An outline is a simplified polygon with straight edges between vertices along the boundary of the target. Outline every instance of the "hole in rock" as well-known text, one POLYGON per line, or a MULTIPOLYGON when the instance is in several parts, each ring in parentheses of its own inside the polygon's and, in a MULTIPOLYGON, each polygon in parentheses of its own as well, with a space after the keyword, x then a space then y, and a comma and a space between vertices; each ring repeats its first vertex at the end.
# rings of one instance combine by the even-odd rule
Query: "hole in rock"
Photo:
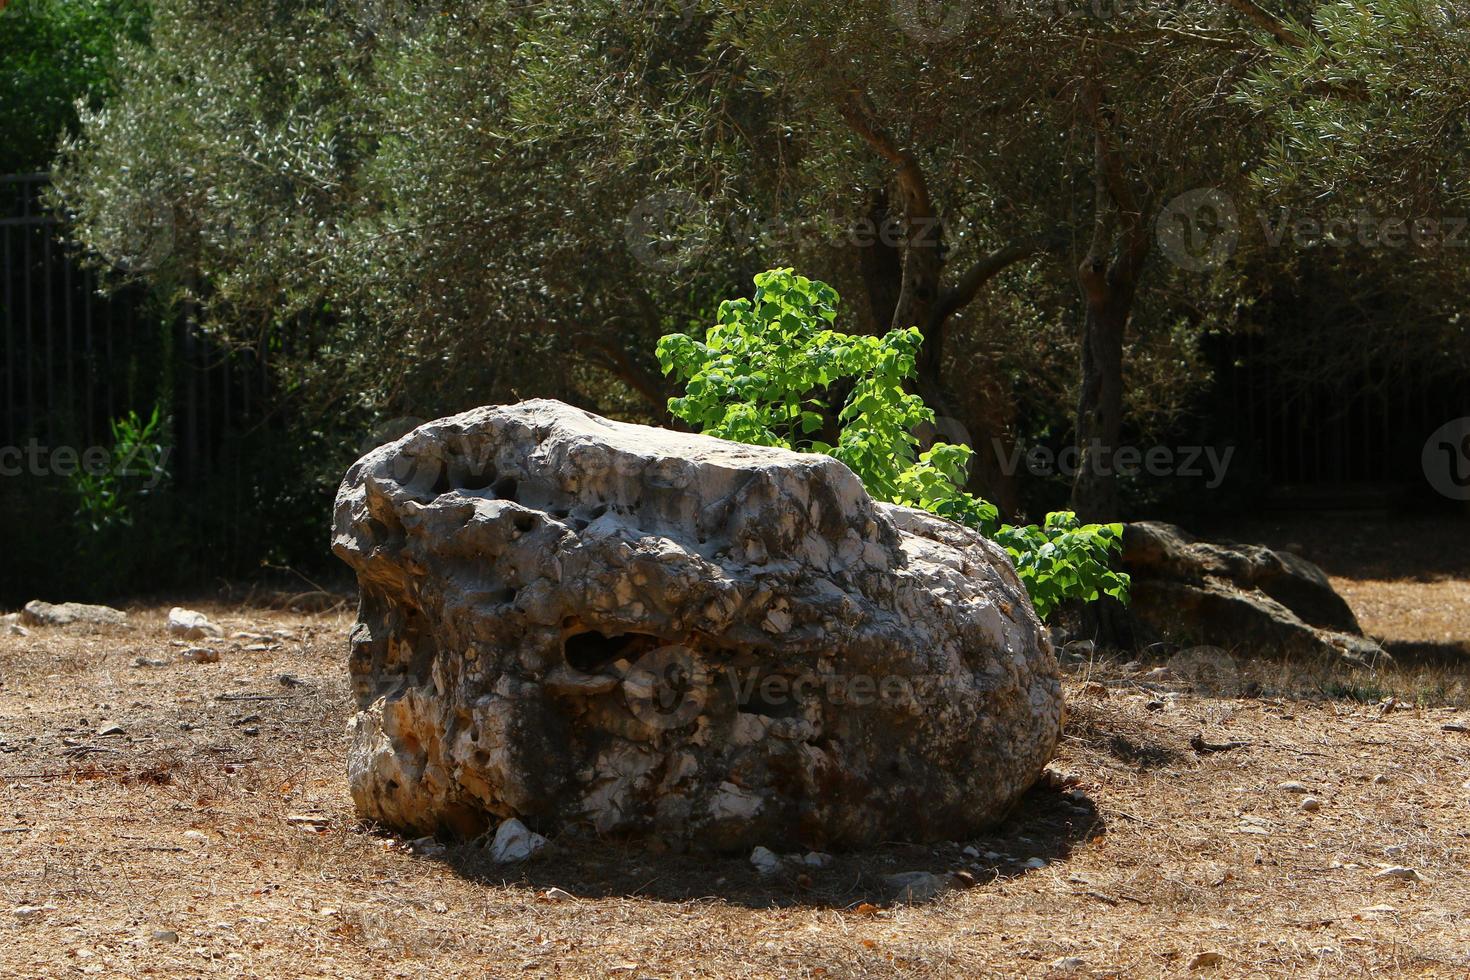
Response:
POLYGON ((604 503, 600 503, 590 511, 588 516, 590 520, 596 520, 608 512, 608 506, 604 503))
POLYGON ((499 598, 501 602, 508 604, 513 602, 517 596, 518 590, 512 587, 507 587, 501 590, 499 598))
POLYGON ((791 677, 780 674, 767 674, 755 682, 745 682, 737 686, 737 706, 739 712, 773 718, 785 718, 800 714, 801 702, 807 691, 791 677))
POLYGON ((533 527, 535 522, 534 518, 530 513, 517 513, 513 520, 513 525, 517 531, 524 533, 529 532, 533 527))
POLYGON ((515 501, 518 490, 518 482, 514 477, 505 476, 493 481, 492 492, 500 499, 515 501))
POLYGON ((588 631, 567 637, 564 643, 564 653, 567 663, 575 669, 587 673, 595 673, 620 659, 635 661, 645 653, 658 648, 664 643, 658 638, 647 634, 631 633, 610 637, 596 631, 588 631))
POLYGON ((449 492, 453 489, 447 467, 441 464, 437 467, 437 474, 433 485, 431 491, 435 496, 441 496, 449 492))
POLYGON ((575 530, 579 532, 584 530, 588 527, 590 522, 583 518, 578 517, 572 520, 572 524, 575 530))
POLYGON ((473 491, 481 491, 495 483, 498 478, 497 471, 493 464, 489 464, 482 471, 467 467, 456 473, 455 485, 462 490, 473 491))

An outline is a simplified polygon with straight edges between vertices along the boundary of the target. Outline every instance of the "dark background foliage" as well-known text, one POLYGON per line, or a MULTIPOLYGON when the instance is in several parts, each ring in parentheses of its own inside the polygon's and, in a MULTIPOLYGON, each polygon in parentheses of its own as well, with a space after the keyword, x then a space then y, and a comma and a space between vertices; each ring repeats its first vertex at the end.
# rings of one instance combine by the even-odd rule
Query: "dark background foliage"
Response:
POLYGON ((1382 0, 1375 20, 1348 4, 1236 5, 964 6, 958 20, 914 22, 915 4, 600 0, 580 3, 158 0, 69 3, 15 0, 0 13, 0 172, 55 171, 52 189, 4 183, 5 213, 55 221, 6 227, 7 441, 105 444, 110 419, 159 406, 172 452, 170 478, 104 537, 78 524, 76 486, 61 477, 0 480, 9 527, 0 602, 198 586, 285 566, 314 579, 333 572, 325 541, 333 487, 352 458, 405 423, 496 401, 550 395, 626 419, 670 424, 653 349, 658 336, 708 325, 720 300, 748 293, 753 273, 784 264, 838 286, 845 330, 925 329, 920 390, 977 453, 970 484, 1015 517, 1074 503, 1089 517, 1167 516, 1190 522, 1280 507, 1454 508, 1425 481, 1419 450, 1438 424, 1465 414, 1464 248, 1440 239, 1402 248, 1369 241, 1322 242, 1300 219, 1463 215, 1468 37, 1413 0, 1382 0), (1060 452, 1098 436, 1113 445, 1233 450, 1225 482, 1175 473, 1085 481, 999 465, 1017 447, 1060 452), (1229 257, 1200 270, 1160 245, 1157 223, 1183 192, 1220 192, 1236 211, 1229 257))

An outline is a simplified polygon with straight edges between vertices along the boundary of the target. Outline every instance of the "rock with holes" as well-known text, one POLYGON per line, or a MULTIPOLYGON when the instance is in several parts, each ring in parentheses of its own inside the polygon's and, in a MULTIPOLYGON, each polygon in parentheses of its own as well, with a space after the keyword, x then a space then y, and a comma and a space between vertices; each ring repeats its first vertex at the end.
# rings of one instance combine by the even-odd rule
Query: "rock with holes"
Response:
POLYGON ((357 574, 362 602, 350 644, 357 709, 349 755, 350 788, 362 816, 414 833, 474 835, 513 817, 542 834, 616 836, 717 851, 832 849, 895 839, 963 839, 999 816, 1035 781, 1058 739, 1062 705, 1056 664, 1047 639, 1003 551, 965 528, 916 511, 873 502, 852 472, 835 460, 609 421, 551 400, 477 410, 427 424, 363 457, 349 470, 336 501, 333 547, 357 574))

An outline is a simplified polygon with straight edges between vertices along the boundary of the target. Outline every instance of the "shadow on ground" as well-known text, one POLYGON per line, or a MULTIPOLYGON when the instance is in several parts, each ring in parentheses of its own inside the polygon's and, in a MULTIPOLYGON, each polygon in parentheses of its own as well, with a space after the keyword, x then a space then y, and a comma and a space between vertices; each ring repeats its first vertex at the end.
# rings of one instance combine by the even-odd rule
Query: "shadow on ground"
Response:
POLYGON ((462 876, 486 884, 524 886, 530 899, 554 887, 580 898, 637 897, 666 902, 721 902, 751 908, 810 907, 844 909, 892 904, 904 898, 887 877, 908 872, 929 872, 941 879, 946 889, 985 888, 998 879, 1020 877, 1068 856, 1076 846, 1105 832, 1103 822, 1091 800, 1079 792, 1041 784, 1024 796, 1010 817, 986 834, 968 840, 930 845, 891 843, 860 852, 834 854, 827 868, 810 867, 786 860, 779 872, 764 877, 756 872, 745 855, 720 856, 656 853, 640 843, 557 841, 528 863, 509 867, 490 863, 479 843, 452 846, 440 859, 462 876))

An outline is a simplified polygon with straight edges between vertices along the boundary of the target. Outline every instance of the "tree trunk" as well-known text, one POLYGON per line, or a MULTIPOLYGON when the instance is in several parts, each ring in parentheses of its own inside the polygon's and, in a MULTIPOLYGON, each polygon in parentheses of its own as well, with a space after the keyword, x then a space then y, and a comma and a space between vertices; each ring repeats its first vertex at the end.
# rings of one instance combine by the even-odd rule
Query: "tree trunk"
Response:
POLYGON ((866 220, 870 223, 858 232, 863 237, 858 252, 859 269, 867 296, 870 319, 868 323, 869 332, 879 335, 891 329, 901 290, 903 270, 902 254, 893 241, 890 230, 896 219, 892 212, 887 191, 878 189, 871 194, 866 220))
POLYGON ((1103 106, 1103 90, 1091 82, 1085 88, 1085 106, 1094 130, 1094 225, 1090 249, 1076 272, 1085 309, 1081 348, 1081 383, 1076 421, 1077 469, 1072 488, 1072 508, 1086 522, 1108 522, 1118 519, 1119 495, 1113 466, 1122 427, 1123 399, 1123 348, 1141 269, 1152 243, 1142 204, 1136 195, 1122 155, 1112 139, 1112 120, 1103 106))
POLYGON ((1085 522, 1105 522, 1117 519, 1119 507, 1118 489, 1112 466, 1121 433, 1123 406, 1123 352, 1126 327, 1130 315, 1134 291, 1131 283, 1113 283, 1089 261, 1080 272, 1085 302, 1085 314, 1081 347, 1081 384, 1076 418, 1078 465, 1072 488, 1072 507, 1085 522))
MULTIPOLYGON (((896 195, 902 211, 903 235, 901 278, 896 297, 891 289, 894 257, 891 249, 879 244, 860 260, 874 315, 891 308, 890 329, 920 328, 924 338, 916 363, 917 391, 937 416, 938 439, 957 439, 948 420, 960 421, 944 380, 947 333, 956 313, 971 303, 990 280, 1003 269, 1050 246, 1053 236, 1020 240, 984 255, 950 289, 943 286, 946 261, 942 225, 918 157, 883 127, 867 97, 854 93, 838 105, 838 110, 853 131, 894 168, 896 195)), ((977 379, 969 371, 965 382, 979 386, 975 398, 981 409, 964 420, 975 453, 968 485, 998 505, 1004 514, 1013 514, 1017 505, 1016 474, 1006 474, 992 441, 1008 433, 1010 400, 990 371, 977 379)), ((879 240, 892 206, 886 194, 875 197, 871 213, 879 240)))

